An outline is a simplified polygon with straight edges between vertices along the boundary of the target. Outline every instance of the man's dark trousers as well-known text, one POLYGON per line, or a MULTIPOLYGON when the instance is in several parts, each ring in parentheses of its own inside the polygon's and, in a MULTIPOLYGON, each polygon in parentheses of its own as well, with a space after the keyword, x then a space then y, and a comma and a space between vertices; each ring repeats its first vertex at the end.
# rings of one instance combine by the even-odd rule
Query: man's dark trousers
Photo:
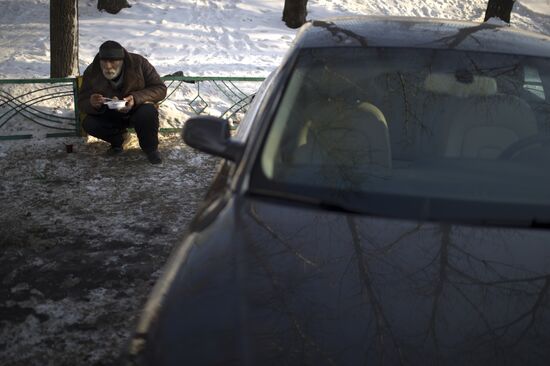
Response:
POLYGON ((127 132, 127 127, 134 127, 142 150, 147 153, 158 149, 158 140, 159 118, 157 108, 152 104, 143 104, 131 110, 127 114, 108 109, 102 115, 87 115, 83 122, 83 129, 90 135, 110 143, 114 147, 121 147, 123 143, 123 134, 127 132))

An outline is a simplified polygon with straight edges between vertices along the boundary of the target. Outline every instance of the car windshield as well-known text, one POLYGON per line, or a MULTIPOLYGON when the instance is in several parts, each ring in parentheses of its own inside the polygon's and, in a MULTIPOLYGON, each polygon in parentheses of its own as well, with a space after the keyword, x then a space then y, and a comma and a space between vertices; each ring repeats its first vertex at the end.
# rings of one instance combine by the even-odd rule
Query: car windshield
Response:
POLYGON ((453 218, 477 220, 525 220, 530 223, 548 221, 550 216, 550 63, 547 58, 453 50, 374 48, 326 48, 302 50, 273 119, 253 172, 250 188, 255 192, 325 203, 358 212, 419 218, 453 218))

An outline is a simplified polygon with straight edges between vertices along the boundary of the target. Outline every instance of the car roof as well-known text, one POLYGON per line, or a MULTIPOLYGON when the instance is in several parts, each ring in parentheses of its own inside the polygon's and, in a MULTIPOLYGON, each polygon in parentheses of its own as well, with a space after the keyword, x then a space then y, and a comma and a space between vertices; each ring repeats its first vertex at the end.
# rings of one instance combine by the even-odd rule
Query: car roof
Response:
POLYGON ((303 26, 295 41, 296 48, 341 47, 402 47, 446 49, 532 55, 535 56, 550 57, 550 37, 545 35, 517 29, 504 23, 488 22, 484 23, 432 18, 376 16, 353 16, 310 21, 303 26))

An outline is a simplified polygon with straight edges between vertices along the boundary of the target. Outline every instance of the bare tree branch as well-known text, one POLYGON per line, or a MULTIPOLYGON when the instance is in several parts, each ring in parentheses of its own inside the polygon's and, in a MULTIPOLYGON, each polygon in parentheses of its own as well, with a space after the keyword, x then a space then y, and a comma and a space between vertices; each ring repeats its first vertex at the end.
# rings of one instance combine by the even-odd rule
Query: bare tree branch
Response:
POLYGON ((313 266, 318 266, 319 264, 307 258, 298 251, 291 246, 287 241, 282 238, 266 223, 260 218, 253 204, 251 204, 250 209, 250 216, 254 219, 256 223, 269 232, 269 234, 279 242, 289 251, 302 260, 307 264, 313 266))
POLYGON ((400 366, 401 365, 405 364, 401 348, 394 335, 390 324, 385 314, 382 306, 375 291, 370 278, 370 271, 361 246, 360 239, 356 224, 351 216, 347 216, 347 221, 352 237, 352 242, 356 257, 360 278, 367 292, 367 296, 370 301, 373 311, 376 324, 376 331, 378 344, 380 355, 385 356, 384 347, 385 342, 384 337, 385 330, 389 334, 390 340, 398 353, 400 366))
MULTIPOLYGON (((278 299, 280 301, 281 309, 289 320, 294 331, 304 343, 306 345, 311 347, 323 357, 324 357, 327 363, 331 365, 336 365, 335 361, 323 351, 317 342, 310 336, 306 332, 304 327, 300 321, 301 317, 291 310, 291 307, 287 298, 288 294, 286 288, 280 284, 284 283, 278 279, 276 273, 271 267, 269 263, 265 258, 265 256, 253 242, 250 246, 252 250, 251 251, 253 255, 267 276, 278 299)), ((286 351, 281 349, 282 352, 286 351)))

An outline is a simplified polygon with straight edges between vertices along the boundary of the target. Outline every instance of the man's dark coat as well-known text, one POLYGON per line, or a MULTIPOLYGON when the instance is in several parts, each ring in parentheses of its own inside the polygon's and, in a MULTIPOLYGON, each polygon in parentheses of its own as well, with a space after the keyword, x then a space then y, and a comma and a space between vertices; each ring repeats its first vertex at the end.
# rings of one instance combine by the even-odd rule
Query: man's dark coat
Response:
POLYGON ((92 107, 90 103, 90 96, 95 93, 100 94, 105 97, 110 98, 116 97, 120 99, 130 95, 134 96, 134 108, 145 103, 155 103, 161 101, 166 95, 167 88, 153 66, 142 55, 127 52, 124 48, 123 81, 121 90, 117 90, 111 86, 111 83, 103 75, 100 65, 100 60, 97 54, 91 65, 88 66, 83 75, 83 79, 78 96, 78 102, 79 110, 84 113, 97 115, 105 112, 106 106, 98 110, 92 107))

